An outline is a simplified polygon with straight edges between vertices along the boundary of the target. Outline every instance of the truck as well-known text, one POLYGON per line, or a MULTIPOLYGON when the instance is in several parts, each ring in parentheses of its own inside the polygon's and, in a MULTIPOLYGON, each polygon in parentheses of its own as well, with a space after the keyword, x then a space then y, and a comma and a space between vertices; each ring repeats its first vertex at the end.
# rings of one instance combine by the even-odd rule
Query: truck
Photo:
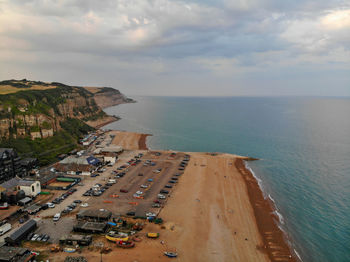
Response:
POLYGON ((0 227, 0 235, 2 235, 11 230, 12 228, 11 224, 7 223, 3 225, 0 227))

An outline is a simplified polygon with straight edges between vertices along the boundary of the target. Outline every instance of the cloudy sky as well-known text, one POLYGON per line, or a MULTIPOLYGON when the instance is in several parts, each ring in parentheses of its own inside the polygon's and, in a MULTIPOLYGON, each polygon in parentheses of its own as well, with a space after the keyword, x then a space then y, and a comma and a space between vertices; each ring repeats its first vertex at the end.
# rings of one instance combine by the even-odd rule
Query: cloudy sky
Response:
POLYGON ((113 86, 130 95, 200 95, 204 96, 245 95, 267 96, 276 95, 321 95, 350 96, 350 0, 189 0, 185 1, 171 0, 0 0, 0 79, 19 79, 26 78, 34 80, 55 81, 77 85, 113 86))

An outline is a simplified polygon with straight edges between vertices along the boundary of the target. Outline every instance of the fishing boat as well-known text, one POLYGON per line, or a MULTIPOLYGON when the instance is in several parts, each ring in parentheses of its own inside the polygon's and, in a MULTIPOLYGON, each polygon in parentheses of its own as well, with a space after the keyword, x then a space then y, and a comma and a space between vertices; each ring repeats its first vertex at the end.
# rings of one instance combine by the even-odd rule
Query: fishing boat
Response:
POLYGON ((64 252, 73 253, 77 250, 73 248, 64 248, 63 250, 64 252))
POLYGON ((127 235, 123 234, 118 234, 118 233, 114 231, 111 231, 105 235, 106 239, 113 242, 124 241, 128 241, 129 239, 129 237, 127 235))
POLYGON ((118 247, 125 248, 133 248, 135 245, 135 243, 131 241, 119 241, 116 243, 118 247))
POLYGON ((158 238, 159 237, 159 233, 147 233, 147 237, 150 238, 158 238))
POLYGON ((164 252, 164 255, 168 257, 173 258, 177 257, 178 254, 175 252, 164 252))

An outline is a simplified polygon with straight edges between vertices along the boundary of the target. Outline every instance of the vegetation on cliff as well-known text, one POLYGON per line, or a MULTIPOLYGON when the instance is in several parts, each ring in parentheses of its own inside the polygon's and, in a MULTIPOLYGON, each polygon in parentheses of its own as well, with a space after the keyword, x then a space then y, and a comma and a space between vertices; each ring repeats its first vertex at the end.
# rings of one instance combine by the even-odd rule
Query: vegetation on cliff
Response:
POLYGON ((23 137, 4 139, 0 141, 0 147, 15 148, 19 155, 23 157, 34 157, 39 159, 40 165, 44 166, 57 161, 57 155, 67 153, 73 149, 78 147, 78 140, 85 134, 90 131, 95 130, 89 126, 79 119, 69 118, 61 122, 62 130, 56 132, 53 136, 45 138, 37 138, 33 140, 29 137, 23 137))
POLYGON ((84 122, 101 119, 107 116, 100 106, 105 99, 114 104, 131 102, 132 100, 127 98, 118 91, 112 88, 105 87, 101 88, 93 88, 91 91, 87 88, 76 86, 70 86, 56 82, 46 83, 39 81, 31 81, 24 79, 22 80, 7 80, 0 82, 0 147, 10 147, 15 148, 23 157, 37 157, 42 165, 48 164, 56 160, 58 154, 66 153, 78 146, 78 139, 89 131, 94 129, 84 122))

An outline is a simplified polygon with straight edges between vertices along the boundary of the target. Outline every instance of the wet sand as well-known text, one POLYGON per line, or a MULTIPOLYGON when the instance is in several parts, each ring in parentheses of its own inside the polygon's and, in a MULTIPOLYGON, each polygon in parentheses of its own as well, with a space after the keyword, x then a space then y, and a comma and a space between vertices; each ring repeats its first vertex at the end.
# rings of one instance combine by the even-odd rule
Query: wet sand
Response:
POLYGON ((262 191, 261 191, 257 182, 250 171, 246 168, 242 159, 238 159, 234 162, 237 169, 241 174, 247 186, 250 202, 253 207, 259 231, 262 237, 263 237, 264 247, 268 253, 269 257, 271 261, 298 261, 297 258, 292 256, 290 248, 286 243, 285 236, 281 230, 277 227, 278 218, 273 214, 274 210, 273 206, 268 200, 264 199, 262 191))

